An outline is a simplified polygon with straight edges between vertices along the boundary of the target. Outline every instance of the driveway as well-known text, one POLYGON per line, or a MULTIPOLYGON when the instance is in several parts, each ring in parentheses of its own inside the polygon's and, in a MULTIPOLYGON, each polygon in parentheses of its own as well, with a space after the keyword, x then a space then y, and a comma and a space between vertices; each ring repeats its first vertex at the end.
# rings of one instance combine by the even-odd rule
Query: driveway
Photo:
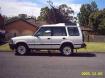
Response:
POLYGON ((0 78, 105 78, 105 54, 103 53, 78 53, 68 57, 63 56, 58 53, 49 54, 47 53, 34 53, 29 55, 23 56, 15 56, 13 52, 0 52, 0 78))

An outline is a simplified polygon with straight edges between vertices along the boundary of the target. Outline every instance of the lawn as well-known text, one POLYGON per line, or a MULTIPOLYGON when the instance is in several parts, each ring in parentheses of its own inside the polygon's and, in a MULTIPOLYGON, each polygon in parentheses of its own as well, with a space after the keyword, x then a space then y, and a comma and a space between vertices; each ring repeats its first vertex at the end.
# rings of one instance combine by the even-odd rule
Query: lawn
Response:
POLYGON ((77 51, 82 52, 105 52, 105 43, 103 42, 86 42, 87 47, 85 48, 80 49, 77 51))
POLYGON ((4 51, 2 52, 6 51, 10 52, 11 50, 9 47, 8 43, 0 46, 0 50, 1 52, 4 51))
MULTIPOLYGON (((78 49, 78 52, 105 52, 105 43, 99 42, 86 42, 87 47, 86 48, 78 49)), ((0 46, 0 51, 4 51, 2 52, 6 51, 10 52, 11 50, 9 47, 8 43, 0 46)))

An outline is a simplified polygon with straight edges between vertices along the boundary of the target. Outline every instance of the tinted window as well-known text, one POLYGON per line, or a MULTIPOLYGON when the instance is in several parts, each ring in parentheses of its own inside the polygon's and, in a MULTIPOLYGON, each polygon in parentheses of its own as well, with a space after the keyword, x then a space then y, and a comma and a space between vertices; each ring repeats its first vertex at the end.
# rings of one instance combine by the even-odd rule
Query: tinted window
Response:
POLYGON ((41 36, 51 36, 51 29, 48 27, 41 27, 37 33, 36 34, 36 35, 41 36))
POLYGON ((66 36, 66 32, 65 27, 55 27, 51 28, 53 29, 53 36, 66 36))
POLYGON ((79 32, 77 27, 68 27, 68 32, 70 36, 79 36, 79 32))

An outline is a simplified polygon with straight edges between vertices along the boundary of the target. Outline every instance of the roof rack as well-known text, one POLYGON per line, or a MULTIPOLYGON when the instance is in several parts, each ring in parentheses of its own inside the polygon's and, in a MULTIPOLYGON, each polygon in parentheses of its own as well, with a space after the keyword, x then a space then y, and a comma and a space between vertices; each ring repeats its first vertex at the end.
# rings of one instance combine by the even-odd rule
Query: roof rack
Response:
POLYGON ((57 23, 59 24, 55 24, 43 25, 44 26, 65 26, 65 23, 57 23))

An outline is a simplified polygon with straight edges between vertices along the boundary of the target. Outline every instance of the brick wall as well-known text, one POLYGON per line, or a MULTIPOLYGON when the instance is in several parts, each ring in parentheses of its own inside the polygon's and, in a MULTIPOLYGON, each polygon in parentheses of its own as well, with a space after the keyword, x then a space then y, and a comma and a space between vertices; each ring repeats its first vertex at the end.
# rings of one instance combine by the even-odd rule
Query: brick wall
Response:
POLYGON ((19 21, 16 21, 5 26, 5 29, 7 33, 6 34, 7 39, 9 37, 10 38, 14 36, 18 36, 27 35, 32 35, 36 30, 36 26, 34 26, 30 24, 29 24, 26 22, 21 20, 17 20, 19 21))

